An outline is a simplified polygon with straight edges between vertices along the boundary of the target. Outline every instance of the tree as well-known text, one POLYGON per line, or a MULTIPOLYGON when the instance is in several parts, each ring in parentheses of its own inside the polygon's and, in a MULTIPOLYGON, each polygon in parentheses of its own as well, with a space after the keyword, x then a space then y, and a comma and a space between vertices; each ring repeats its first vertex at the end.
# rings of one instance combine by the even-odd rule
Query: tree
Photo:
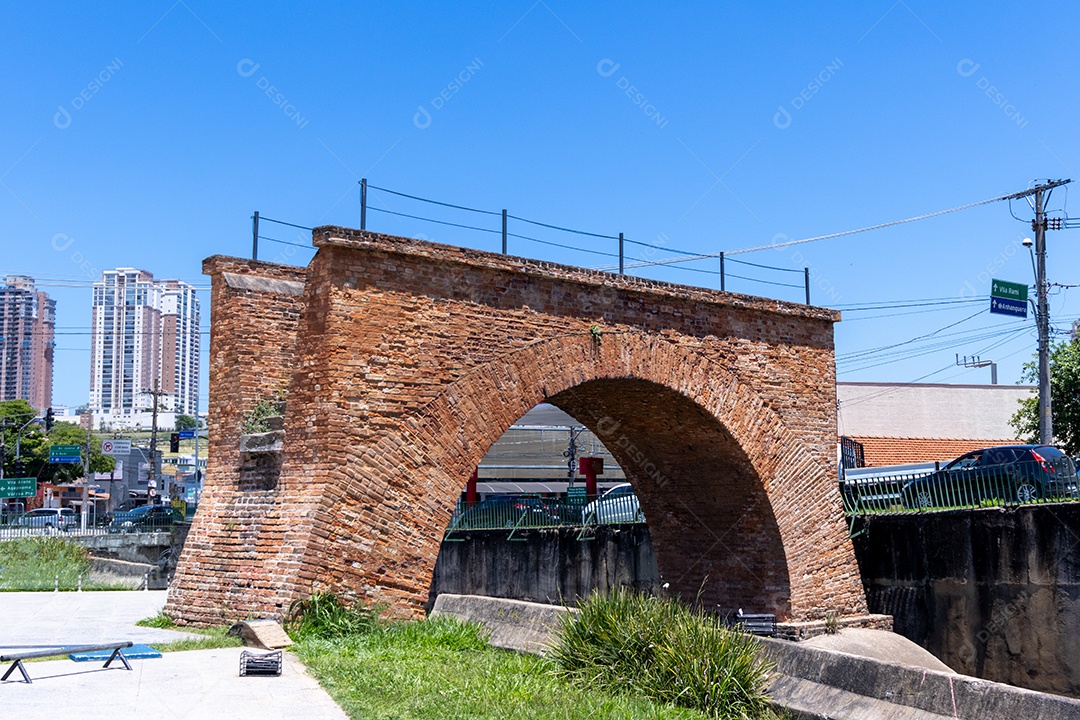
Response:
POLYGON ((189 415, 183 414, 177 414, 175 422, 175 427, 176 431, 190 430, 197 428, 197 422, 195 418, 189 415))
MULTIPOLYGON (((25 400, 0 401, 0 423, 5 427, 4 440, 4 476, 14 476, 16 451, 18 445, 20 459, 24 466, 24 476, 36 478, 40 481, 60 483, 69 482, 83 476, 83 464, 52 464, 48 462, 50 445, 85 445, 88 433, 81 427, 71 423, 57 422, 47 435, 41 425, 27 422, 33 420, 36 413, 25 400), (17 431, 26 424, 20 435, 17 431)), ((100 443, 91 441, 90 472, 108 472, 114 469, 115 463, 113 457, 100 454, 100 443)))
MULTIPOLYGON (((1055 445, 1071 456, 1080 454, 1080 341, 1066 340, 1050 346, 1049 359, 1052 419, 1055 445)), ((1010 420, 1019 437, 1030 443, 1039 443, 1038 395, 1036 391, 1020 401, 1020 407, 1010 420)), ((1021 382, 1038 384, 1038 365, 1037 359, 1024 364, 1021 382)))
POLYGON ((28 462, 34 458, 34 449, 39 443, 38 436, 42 434, 39 426, 32 423, 37 414, 27 401, 19 399, 0 402, 0 426, 4 427, 3 438, 3 463, 4 475, 10 477, 15 475, 16 448, 19 447, 21 460, 27 464, 26 476, 30 475, 28 462))
MULTIPOLYGON (((48 445, 76 445, 85 446, 87 439, 87 431, 78 425, 64 422, 57 422, 49 434, 44 449, 44 460, 48 461, 48 445)), ((83 476, 83 464, 49 464, 45 462, 38 480, 54 482, 69 482, 83 476)), ((111 472, 115 467, 115 461, 112 456, 104 455, 100 452, 100 441, 96 441, 91 434, 90 449, 90 472, 111 472)))

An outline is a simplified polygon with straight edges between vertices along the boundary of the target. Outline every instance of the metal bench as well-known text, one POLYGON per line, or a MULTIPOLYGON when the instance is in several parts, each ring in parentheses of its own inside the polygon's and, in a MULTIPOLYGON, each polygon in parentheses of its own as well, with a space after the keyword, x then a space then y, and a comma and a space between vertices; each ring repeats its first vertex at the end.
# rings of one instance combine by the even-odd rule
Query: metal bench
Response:
POLYGON ((0 679, 0 683, 6 681, 13 671, 18 668, 27 684, 32 682, 23 664, 23 660, 53 657, 62 655, 109 650, 114 650, 103 667, 108 668, 114 659, 119 659, 127 670, 132 669, 122 651, 124 649, 132 647, 133 643, 129 641, 124 642, 92 645, 70 646, 60 647, 52 649, 30 651, 0 655, 0 663, 12 662, 11 666, 0 679))
POLYGON ((728 627, 741 627, 747 632, 757 636, 772 637, 776 632, 776 614, 745 614, 740 609, 737 613, 723 617, 724 624, 728 627))

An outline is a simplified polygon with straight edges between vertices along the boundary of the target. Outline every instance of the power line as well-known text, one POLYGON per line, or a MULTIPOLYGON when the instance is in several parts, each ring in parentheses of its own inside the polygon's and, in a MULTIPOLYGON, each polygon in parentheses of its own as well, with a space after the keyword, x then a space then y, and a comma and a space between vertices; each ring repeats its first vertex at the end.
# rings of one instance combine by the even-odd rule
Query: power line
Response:
MULTIPOLYGON (((1004 201, 1016 195, 1010 194, 966 204, 947 209, 924 214, 904 219, 877 224, 840 232, 741 249, 732 250, 724 252, 725 258, 730 255, 747 253, 802 244, 852 235, 904 224, 952 213, 995 202, 1004 201)), ((690 258, 672 258, 631 265, 631 268, 638 267, 673 264, 688 261, 718 258, 721 253, 703 253, 690 258)))

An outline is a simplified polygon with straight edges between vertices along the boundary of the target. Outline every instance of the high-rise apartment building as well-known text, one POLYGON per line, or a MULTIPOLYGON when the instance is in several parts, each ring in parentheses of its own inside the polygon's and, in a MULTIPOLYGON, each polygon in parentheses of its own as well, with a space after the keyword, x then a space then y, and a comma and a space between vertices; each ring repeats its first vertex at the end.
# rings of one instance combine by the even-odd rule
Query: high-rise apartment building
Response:
POLYGON ((52 394, 55 312, 55 302, 44 292, 37 290, 33 278, 19 275, 8 275, 0 286, 0 400, 24 399, 40 412, 51 406, 52 394))
POLYGON ((119 268, 102 272, 102 280, 94 283, 92 331, 90 405, 96 423, 104 422, 109 425, 130 425, 144 418, 153 400, 147 391, 160 390, 159 412, 195 415, 198 390, 200 310, 195 288, 178 280, 155 281, 151 273, 133 268, 119 268))

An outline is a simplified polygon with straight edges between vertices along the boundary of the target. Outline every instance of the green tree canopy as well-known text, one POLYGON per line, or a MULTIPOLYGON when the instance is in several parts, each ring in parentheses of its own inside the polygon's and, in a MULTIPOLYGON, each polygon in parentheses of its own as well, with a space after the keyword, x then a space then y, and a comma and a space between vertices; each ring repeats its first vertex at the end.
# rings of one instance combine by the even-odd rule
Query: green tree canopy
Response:
MULTIPOLYGON (((1080 454, 1080 343, 1070 339, 1050 346, 1050 368, 1051 410, 1055 445, 1071 456, 1080 454)), ((1030 443, 1039 443, 1038 398, 1037 391, 1020 401, 1020 407, 1010 420, 1019 437, 1030 443)), ((1038 384, 1038 357, 1024 365, 1021 382, 1038 384)))
MULTIPOLYGON (((37 414, 25 400, 0 401, 0 422, 4 427, 4 476, 15 476, 16 452, 24 466, 23 476, 36 477, 39 481, 59 483, 69 482, 83 476, 83 464, 52 464, 48 462, 50 445, 85 445, 88 433, 80 426, 65 422, 57 422, 47 435, 40 423, 32 422, 37 414)), ((90 472, 108 472, 116 468, 113 457, 100 454, 100 441, 91 438, 90 472)))
POLYGON ((197 428, 197 422, 195 418, 189 415, 183 414, 177 414, 175 422, 175 429, 178 431, 188 430, 197 428))

